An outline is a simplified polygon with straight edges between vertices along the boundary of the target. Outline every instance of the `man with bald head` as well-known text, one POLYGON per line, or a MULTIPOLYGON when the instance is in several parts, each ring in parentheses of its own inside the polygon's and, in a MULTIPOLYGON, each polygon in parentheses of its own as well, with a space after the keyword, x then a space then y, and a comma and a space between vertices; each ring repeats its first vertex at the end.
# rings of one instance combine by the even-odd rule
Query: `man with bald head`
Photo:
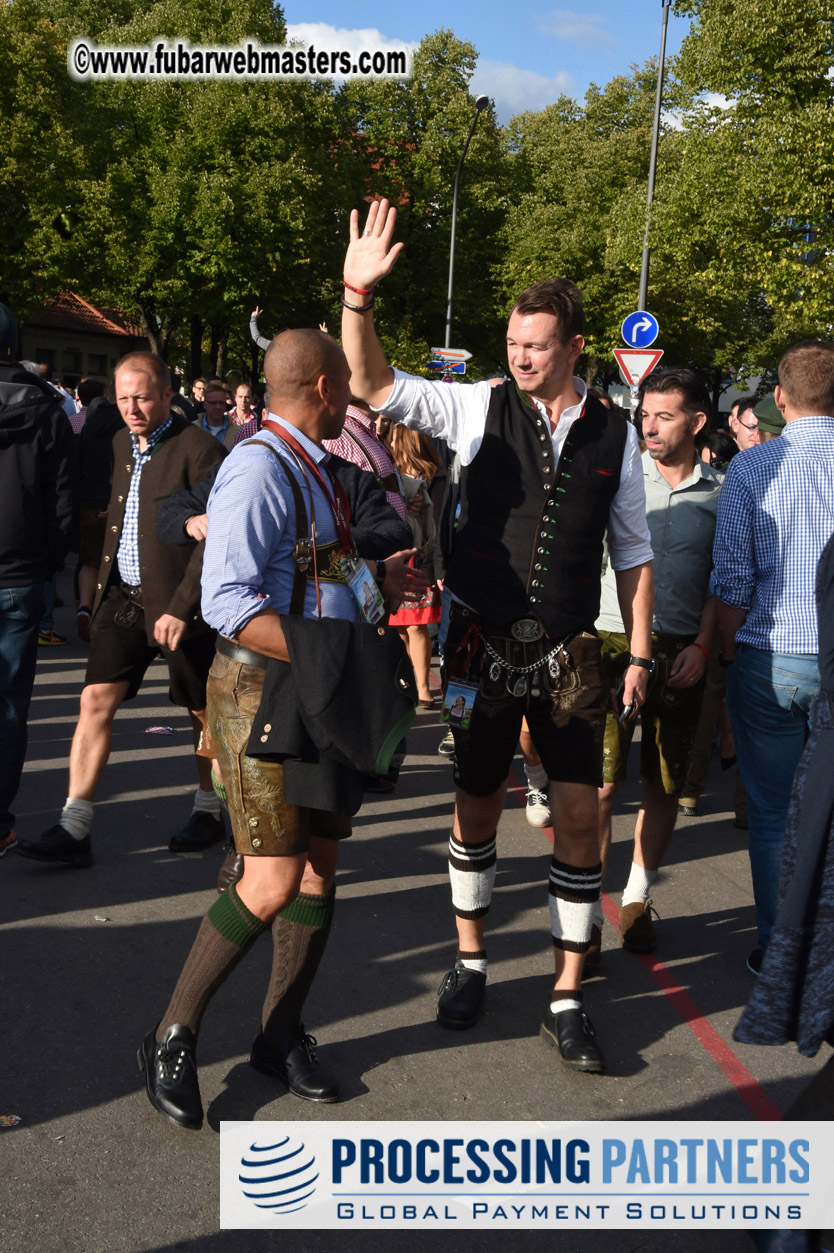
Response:
POLYGON ((208 683, 208 721, 226 792, 236 851, 243 855, 244 875, 217 898, 205 917, 163 1017, 139 1049, 148 1097, 157 1110, 182 1127, 199 1129, 203 1116, 195 1062, 196 1037, 207 1002, 264 930, 271 929, 274 951, 272 974, 263 1009, 262 1030, 252 1045, 250 1064, 277 1078, 296 1096, 319 1103, 338 1100, 337 1084, 319 1070, 314 1038, 305 1032, 300 1015, 325 947, 333 915, 339 841, 351 834, 350 819, 340 814, 289 804, 284 795, 282 764, 246 756, 246 750, 270 658, 290 661, 282 625, 282 615, 358 620, 358 608, 342 571, 341 558, 352 550, 343 490, 329 474, 323 440, 339 436, 350 395, 350 371, 342 350, 331 337, 317 330, 290 330, 273 339, 264 365, 271 410, 258 437, 241 443, 221 467, 209 500, 202 605, 203 616, 220 633, 208 683))

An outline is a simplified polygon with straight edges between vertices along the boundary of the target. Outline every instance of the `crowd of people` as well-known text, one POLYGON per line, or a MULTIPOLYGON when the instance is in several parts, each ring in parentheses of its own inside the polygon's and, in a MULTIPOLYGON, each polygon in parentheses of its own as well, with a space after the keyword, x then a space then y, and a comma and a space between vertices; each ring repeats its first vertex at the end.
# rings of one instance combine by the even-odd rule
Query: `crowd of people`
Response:
MULTIPOLYGON (((263 388, 198 377, 183 398, 160 357, 135 351, 118 363, 111 392, 78 384, 83 409, 71 415, 46 378, 15 358, 18 331, 10 310, 0 309, 0 656, 2 660, 0 856, 13 849, 32 861, 90 867, 95 794, 109 754, 113 718, 160 654, 168 666, 171 700, 191 712, 198 779, 190 818, 169 839, 172 852, 194 851, 231 838, 220 882, 170 998, 138 1049, 149 1101, 171 1121, 194 1130, 203 1124, 195 1047, 205 1006, 265 929, 272 932, 274 964, 250 1061, 304 1100, 337 1101, 338 1081, 321 1067, 302 1013, 334 920, 338 851, 367 790, 394 787, 404 736, 418 709, 438 706, 430 681, 432 650, 441 652, 442 708, 456 799, 447 855, 456 943, 439 990, 435 1014, 442 1029, 469 1030, 479 1021, 488 983, 487 930, 510 763, 522 743, 531 824, 554 826, 547 890, 554 968, 540 1032, 568 1068, 602 1074, 607 1062, 587 1009, 583 982, 602 962, 601 892, 610 851, 612 818, 639 719, 641 797, 627 882, 620 885, 619 935, 626 950, 649 954, 662 942, 651 899, 679 815, 696 812, 716 735, 722 768, 738 770, 735 824, 748 830, 758 938, 747 965, 773 1002, 797 1003, 825 928, 832 794, 804 825, 796 816, 831 728, 831 685, 816 604, 830 603, 834 512, 834 343, 811 339, 785 352, 772 396, 739 398, 722 430, 701 377, 685 367, 652 372, 640 385, 635 422, 574 373, 585 343, 582 294, 568 279, 540 281, 518 296, 506 327, 509 376, 468 385, 431 381, 390 368, 373 327, 374 292, 396 265, 395 210, 384 201, 372 204, 363 230, 354 212, 345 263, 341 345, 322 328, 260 337, 255 310, 251 334, 265 347, 263 388), (63 811, 42 835, 16 838, 12 808, 26 752, 26 727, 46 590, 71 552, 77 552, 78 631, 90 647, 63 811), (786 971, 782 911, 786 897, 805 930, 786 971), (798 905, 790 874, 798 863, 808 878, 798 905), (815 830, 814 858, 802 856, 805 827, 815 830)), ((813 1051, 834 1038, 830 1000, 810 1035, 785 1009, 778 1035, 813 1051)))

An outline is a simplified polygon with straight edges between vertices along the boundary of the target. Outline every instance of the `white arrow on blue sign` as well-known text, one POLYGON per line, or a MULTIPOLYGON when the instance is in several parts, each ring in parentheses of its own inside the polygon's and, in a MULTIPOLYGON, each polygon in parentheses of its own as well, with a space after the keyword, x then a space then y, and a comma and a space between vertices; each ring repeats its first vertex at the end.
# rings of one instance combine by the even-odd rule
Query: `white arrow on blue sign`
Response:
POLYGON ((654 342, 659 332, 659 325, 657 319, 647 311, 638 311, 629 315, 622 324, 621 332, 624 342, 631 347, 638 348, 647 348, 654 342))

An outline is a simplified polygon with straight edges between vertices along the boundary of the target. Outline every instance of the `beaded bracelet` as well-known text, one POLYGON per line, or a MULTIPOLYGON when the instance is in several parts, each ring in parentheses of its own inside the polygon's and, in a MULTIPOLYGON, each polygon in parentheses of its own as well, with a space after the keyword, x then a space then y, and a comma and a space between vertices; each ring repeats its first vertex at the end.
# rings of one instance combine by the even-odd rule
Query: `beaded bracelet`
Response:
POLYGON ((348 302, 343 296, 340 301, 342 305, 352 311, 363 313, 372 309, 374 302, 373 297, 366 306, 358 306, 348 302))

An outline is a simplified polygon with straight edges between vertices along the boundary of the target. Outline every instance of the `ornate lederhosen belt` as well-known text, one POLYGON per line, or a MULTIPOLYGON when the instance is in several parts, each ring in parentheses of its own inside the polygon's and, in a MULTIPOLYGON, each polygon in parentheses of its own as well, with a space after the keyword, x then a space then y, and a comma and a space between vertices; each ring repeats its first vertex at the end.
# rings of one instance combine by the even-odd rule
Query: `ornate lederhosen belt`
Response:
POLYGON ((481 615, 456 602, 452 607, 452 617, 468 619, 469 625, 455 653, 449 662, 449 674, 454 677, 464 677, 482 648, 484 653, 488 678, 494 686, 505 676, 506 693, 521 698, 529 693, 537 697, 543 690, 551 692, 561 688, 568 673, 576 673, 565 647, 576 632, 557 640, 548 637, 538 619, 530 617, 520 619, 504 627, 500 627, 486 621, 481 615))

